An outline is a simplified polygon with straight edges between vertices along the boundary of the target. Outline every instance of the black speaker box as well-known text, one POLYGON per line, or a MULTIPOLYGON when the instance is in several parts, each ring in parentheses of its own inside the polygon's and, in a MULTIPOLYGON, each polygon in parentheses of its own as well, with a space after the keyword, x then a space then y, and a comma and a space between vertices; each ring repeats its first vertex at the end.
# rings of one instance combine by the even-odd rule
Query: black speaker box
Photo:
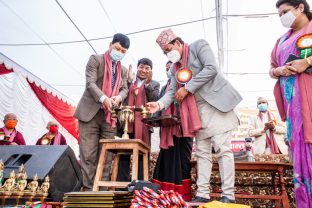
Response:
POLYGON ((27 146, 0 146, 0 160, 2 159, 5 167, 4 170, 4 178, 7 179, 11 171, 14 170, 16 174, 20 165, 24 164, 26 172, 28 176, 28 181, 31 181, 34 175, 37 174, 39 179, 39 186, 47 175, 50 177, 50 183, 49 196, 54 201, 63 201, 63 196, 65 192, 79 191, 82 184, 82 176, 79 164, 72 149, 66 145, 46 145, 31 145, 27 146))

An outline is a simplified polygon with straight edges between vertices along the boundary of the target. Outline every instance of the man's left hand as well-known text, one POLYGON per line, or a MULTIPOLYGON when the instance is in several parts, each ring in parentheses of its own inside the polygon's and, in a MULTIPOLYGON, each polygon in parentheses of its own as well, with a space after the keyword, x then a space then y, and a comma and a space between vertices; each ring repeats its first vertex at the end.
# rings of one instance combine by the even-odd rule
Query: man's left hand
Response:
POLYGON ((147 74, 145 81, 145 83, 146 85, 150 83, 152 79, 153 74, 151 69, 147 74))
POLYGON ((122 100, 120 96, 119 95, 117 96, 113 96, 111 97, 113 106, 118 106, 121 102, 122 100))
POLYGON ((177 92, 175 96, 176 99, 180 104, 183 100, 188 94, 189 93, 185 87, 181 87, 177 92))

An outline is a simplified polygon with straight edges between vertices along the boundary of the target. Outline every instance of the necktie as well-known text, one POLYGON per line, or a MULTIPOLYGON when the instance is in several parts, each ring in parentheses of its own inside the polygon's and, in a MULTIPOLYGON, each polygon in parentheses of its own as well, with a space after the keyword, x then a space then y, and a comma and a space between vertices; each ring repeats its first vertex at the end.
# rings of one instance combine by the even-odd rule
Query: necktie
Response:
POLYGON ((112 64, 112 84, 111 82, 112 86, 112 89, 114 89, 116 78, 116 72, 115 68, 116 66, 116 62, 113 61, 112 64))

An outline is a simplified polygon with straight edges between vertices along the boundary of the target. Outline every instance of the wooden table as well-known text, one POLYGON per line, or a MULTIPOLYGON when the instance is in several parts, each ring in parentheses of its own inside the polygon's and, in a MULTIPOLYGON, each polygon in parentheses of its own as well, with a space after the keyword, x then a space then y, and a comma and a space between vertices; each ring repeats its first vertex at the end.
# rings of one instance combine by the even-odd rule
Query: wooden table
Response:
MULTIPOLYGON (((278 208, 280 207, 280 201, 284 208, 289 208, 289 203, 287 193, 285 187, 284 176, 285 170, 291 169, 293 168, 292 164, 288 163, 265 162, 235 162, 235 172, 241 172, 239 171, 258 173, 260 172, 265 173, 271 173, 273 190, 274 195, 264 195, 242 194, 235 194, 236 199, 237 198, 252 199, 275 200, 275 207, 278 208), (280 190, 280 194, 278 194, 278 188, 275 177, 277 173, 278 175, 280 190)), ((213 162, 213 171, 219 171, 219 167, 217 162, 213 162)), ((218 197, 221 195, 218 193, 211 193, 210 196, 214 197, 218 197)), ((192 166, 196 168, 196 161, 192 161, 192 166)))

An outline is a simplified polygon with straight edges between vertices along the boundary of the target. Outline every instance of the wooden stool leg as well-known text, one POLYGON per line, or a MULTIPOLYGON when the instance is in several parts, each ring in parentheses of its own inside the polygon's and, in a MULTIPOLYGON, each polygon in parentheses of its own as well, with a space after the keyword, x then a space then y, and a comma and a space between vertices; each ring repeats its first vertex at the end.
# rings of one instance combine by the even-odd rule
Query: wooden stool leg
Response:
POLYGON ((148 174, 149 170, 148 169, 148 152, 146 151, 147 152, 143 152, 143 179, 147 181, 148 181, 148 177, 149 179, 148 174))
POLYGON ((135 180, 139 179, 138 178, 138 164, 139 156, 138 147, 134 147, 133 151, 132 166, 132 181, 135 180))
POLYGON ((99 191, 99 187, 98 182, 102 180, 102 179, 104 168, 106 157, 106 148, 105 144, 103 144, 99 159, 97 168, 95 178, 94 180, 93 191, 99 191))
POLYGON ((5 202, 5 197, 1 197, 1 206, 4 206, 5 202))
POLYGON ((280 183, 281 188, 282 202, 283 208, 289 208, 289 203, 287 193, 285 188, 285 184, 283 176, 284 174, 284 169, 282 168, 278 168, 278 172, 280 183))
MULTIPOLYGON (((272 178, 273 190, 274 195, 277 195, 278 194, 278 190, 276 181, 276 177, 274 176, 276 176, 276 172, 272 172, 271 174, 272 178)), ((281 200, 277 199, 275 201, 275 208, 280 208, 280 201, 281 200)))
POLYGON ((16 201, 15 206, 18 206, 20 199, 20 197, 16 197, 16 201))
POLYGON ((115 156, 113 167, 111 179, 111 181, 116 181, 117 179, 118 169, 120 157, 120 155, 118 152, 115 156))

